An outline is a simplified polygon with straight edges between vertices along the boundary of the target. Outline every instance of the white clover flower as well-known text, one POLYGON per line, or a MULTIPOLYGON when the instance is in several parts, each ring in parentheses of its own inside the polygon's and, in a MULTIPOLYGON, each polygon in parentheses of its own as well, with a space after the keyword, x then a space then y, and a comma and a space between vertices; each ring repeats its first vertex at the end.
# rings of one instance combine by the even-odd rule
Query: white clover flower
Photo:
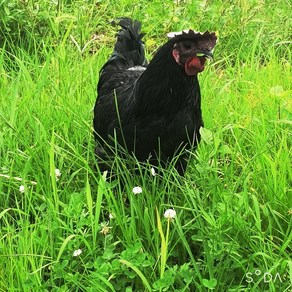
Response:
POLYGON ((110 233, 110 229, 113 227, 107 226, 110 224, 107 222, 103 223, 100 224, 102 229, 101 229, 100 233, 106 236, 107 235, 110 233))
POLYGON ((137 186, 132 189, 134 190, 132 190, 134 194, 138 194, 142 193, 142 188, 138 186, 137 186))
POLYGON ((61 173, 59 169, 55 169, 55 176, 57 181, 60 177, 61 175, 61 173))
POLYGON ((20 193, 24 193, 25 192, 25 188, 24 185, 21 185, 19 188, 20 193))
POLYGON ((168 219, 172 219, 175 218, 176 214, 176 211, 173 209, 167 209, 164 214, 164 217, 168 219))
POLYGON ((80 249, 78 249, 73 252, 73 257, 78 257, 82 252, 82 250, 80 249))
POLYGON ((157 174, 154 168, 152 166, 151 171, 152 176, 158 175, 157 174))

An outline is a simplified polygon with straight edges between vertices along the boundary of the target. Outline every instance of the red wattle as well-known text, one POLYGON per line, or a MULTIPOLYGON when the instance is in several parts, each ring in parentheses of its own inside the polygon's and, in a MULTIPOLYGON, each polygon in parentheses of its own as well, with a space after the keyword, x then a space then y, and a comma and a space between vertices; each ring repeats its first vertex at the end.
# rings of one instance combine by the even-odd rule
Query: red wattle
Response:
POLYGON ((200 57, 194 56, 196 57, 189 58, 185 63, 185 73, 189 76, 193 76, 204 70, 204 67, 206 59, 205 57, 200 57))

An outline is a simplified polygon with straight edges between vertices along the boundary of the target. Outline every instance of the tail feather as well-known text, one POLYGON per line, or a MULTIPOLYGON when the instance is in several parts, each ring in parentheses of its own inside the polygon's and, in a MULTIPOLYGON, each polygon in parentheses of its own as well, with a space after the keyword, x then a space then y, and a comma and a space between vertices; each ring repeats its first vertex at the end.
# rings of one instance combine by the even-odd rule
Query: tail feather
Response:
POLYGON ((135 66, 143 66, 147 65, 147 61, 145 57, 144 45, 143 44, 142 39, 144 35, 141 31, 141 25, 139 21, 123 17, 125 18, 120 18, 118 23, 114 23, 121 26, 121 28, 118 32, 117 37, 117 41, 114 48, 114 51, 108 63, 118 63, 119 65, 123 65, 128 68, 135 66))

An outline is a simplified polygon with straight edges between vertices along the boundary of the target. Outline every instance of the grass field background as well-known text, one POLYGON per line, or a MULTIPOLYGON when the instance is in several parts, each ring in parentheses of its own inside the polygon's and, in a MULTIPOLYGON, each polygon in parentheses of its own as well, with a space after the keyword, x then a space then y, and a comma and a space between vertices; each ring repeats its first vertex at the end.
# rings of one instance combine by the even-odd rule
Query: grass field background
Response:
POLYGON ((291 65, 291 1, 279 1, 128 1, 16 1, 0 1, 0 273, 0 291, 278 291, 291 291, 292 281, 291 238, 292 203, 291 188, 291 86, 292 82, 291 65), (215 51, 215 59, 199 77, 202 91, 202 106, 205 125, 200 146, 192 156, 186 176, 181 178, 172 167, 151 173, 151 165, 132 162, 133 169, 118 158, 115 164, 116 179, 110 181, 107 175, 99 173, 95 165, 92 125, 92 110, 95 101, 99 70, 112 52, 117 28, 110 25, 110 21, 121 16, 127 16, 141 20, 144 33, 147 56, 150 60, 157 48, 167 41, 166 33, 188 28, 216 31, 219 41, 215 51), (166 209, 175 209, 175 219, 164 218, 166 209), (133 188, 139 186, 143 193, 133 194, 133 188))

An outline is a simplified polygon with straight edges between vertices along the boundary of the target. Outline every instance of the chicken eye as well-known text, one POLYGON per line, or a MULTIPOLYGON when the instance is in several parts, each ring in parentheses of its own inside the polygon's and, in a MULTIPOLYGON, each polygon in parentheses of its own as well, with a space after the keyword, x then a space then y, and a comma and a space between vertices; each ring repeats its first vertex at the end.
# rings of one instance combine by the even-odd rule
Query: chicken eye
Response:
POLYGON ((189 50, 193 48, 192 47, 191 43, 184 43, 183 45, 185 50, 189 50))

